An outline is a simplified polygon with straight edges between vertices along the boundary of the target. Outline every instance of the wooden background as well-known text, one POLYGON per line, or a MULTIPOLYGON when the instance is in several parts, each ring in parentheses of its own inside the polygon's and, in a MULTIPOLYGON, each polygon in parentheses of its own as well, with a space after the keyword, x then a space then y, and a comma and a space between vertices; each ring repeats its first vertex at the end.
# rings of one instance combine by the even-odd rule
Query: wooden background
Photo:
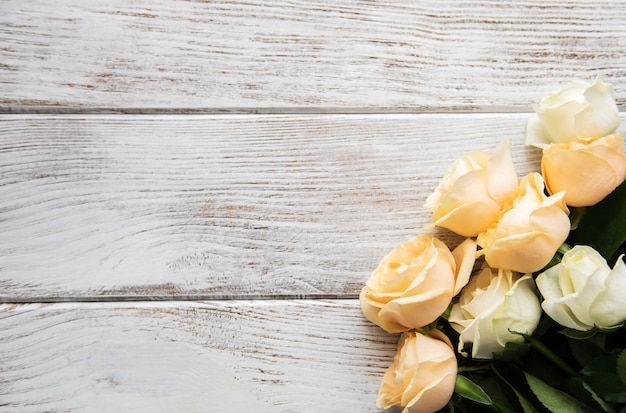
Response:
MULTIPOLYGON (((600 72, 614 85, 621 110, 626 103, 626 1, 587 2, 499 1, 245 1, 190 1, 0 0, 0 412, 245 412, 374 412, 379 382, 395 351, 397 339, 363 319, 356 297, 371 271, 391 248, 422 231, 430 216, 422 206, 450 162, 473 149, 491 150, 502 139, 510 139, 519 176, 537 168, 538 151, 523 146, 525 121, 541 97, 575 78, 590 81, 600 72)), ((440 230, 437 234, 453 247, 459 238, 440 230)))

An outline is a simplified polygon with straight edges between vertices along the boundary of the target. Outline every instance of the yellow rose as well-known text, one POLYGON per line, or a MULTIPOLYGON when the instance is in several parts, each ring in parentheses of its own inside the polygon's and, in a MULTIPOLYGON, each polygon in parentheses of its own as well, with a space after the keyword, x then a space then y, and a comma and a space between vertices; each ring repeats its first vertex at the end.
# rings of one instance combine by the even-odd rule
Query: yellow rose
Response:
POLYGON ((620 256, 613 269, 609 267, 606 261, 599 253, 589 246, 577 245, 563 255, 561 262, 538 275, 536 280, 537 286, 544 298, 542 306, 547 315, 564 327, 585 331, 597 326, 603 328, 609 328, 620 324, 626 320, 626 307, 623 296, 626 289, 626 266, 620 256))
POLYGON ((548 191, 554 193, 566 190, 565 201, 567 205, 576 207, 589 206, 596 204, 610 193, 626 179, 626 154, 624 154, 624 136, 620 133, 599 138, 589 138, 563 144, 553 144, 543 150, 542 165, 542 172, 548 191))
POLYGON ((473 237, 487 228, 497 217, 503 203, 515 192, 518 182, 511 156, 508 142, 503 142, 497 146, 492 156, 482 151, 476 151, 462 157, 452 164, 445 174, 439 186, 427 199, 425 207, 433 213, 433 223, 428 225, 426 229, 431 229, 435 226, 444 227, 466 237, 473 237))
POLYGON ((541 147, 554 143, 565 143, 585 138, 597 138, 611 134, 616 130, 619 124, 619 112, 615 100, 612 86, 603 82, 602 77, 598 76, 593 84, 580 81, 573 81, 560 90, 543 98, 535 110, 536 114, 529 118, 526 131, 526 144, 541 147))
POLYGON ((452 308, 449 319, 451 326, 460 333, 458 351, 462 353, 466 343, 472 343, 472 358, 491 359, 494 352, 503 351, 507 342, 523 342, 525 338, 511 331, 532 334, 537 326, 542 313, 534 282, 531 273, 521 276, 510 271, 501 269, 497 270, 485 267, 481 272, 473 277, 461 293, 459 300, 452 308))
POLYGON ((366 318, 391 333, 395 333, 423 327, 436 320, 447 308, 452 299, 468 281, 475 261, 476 245, 473 240, 467 239, 451 252, 445 244, 436 238, 429 235, 419 235, 393 250, 382 260, 369 279, 360 294, 360 303, 362 311, 366 318))
POLYGON ((547 197, 544 193, 544 184, 541 175, 537 173, 531 173, 520 180, 517 192, 502 210, 497 222, 477 237, 477 244, 484 249, 479 251, 479 255, 484 255, 487 262, 492 268, 500 268, 523 273, 531 273, 539 270, 549 263, 554 254, 566 239, 570 230, 569 211, 563 199, 563 192, 547 197))
POLYGON ((458 369, 455 354, 449 339, 442 332, 435 330, 428 335, 412 332, 404 333, 399 341, 398 350, 391 365, 384 375, 377 400, 377 407, 384 409, 399 405, 404 408, 403 413, 431 413, 439 410, 447 404, 453 393, 458 369))

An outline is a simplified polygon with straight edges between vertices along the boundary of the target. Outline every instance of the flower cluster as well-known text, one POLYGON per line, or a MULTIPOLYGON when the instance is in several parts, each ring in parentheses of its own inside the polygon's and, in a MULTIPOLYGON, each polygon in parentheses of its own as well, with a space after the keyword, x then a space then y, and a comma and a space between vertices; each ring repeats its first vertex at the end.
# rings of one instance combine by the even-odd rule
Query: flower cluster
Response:
POLYGON ((453 250, 432 234, 421 234, 396 248, 381 261, 360 293, 360 306, 366 318, 390 333, 401 333, 396 357, 384 376, 377 401, 378 408, 402 406, 405 413, 433 412, 446 408, 472 411, 472 406, 487 405, 494 411, 616 411, 626 403, 626 329, 622 328, 626 317, 626 266, 621 255, 626 239, 626 169, 623 134, 618 132, 619 114, 612 87, 599 77, 591 84, 575 81, 543 99, 527 123, 526 144, 542 149, 541 173, 533 172, 519 179, 513 163, 508 140, 500 143, 491 153, 476 151, 461 157, 449 167, 439 185, 424 204, 433 217, 426 230, 442 227, 466 238, 453 250), (545 363, 552 363, 563 375, 546 375, 545 363), (606 380, 615 380, 609 391, 601 386, 606 380))

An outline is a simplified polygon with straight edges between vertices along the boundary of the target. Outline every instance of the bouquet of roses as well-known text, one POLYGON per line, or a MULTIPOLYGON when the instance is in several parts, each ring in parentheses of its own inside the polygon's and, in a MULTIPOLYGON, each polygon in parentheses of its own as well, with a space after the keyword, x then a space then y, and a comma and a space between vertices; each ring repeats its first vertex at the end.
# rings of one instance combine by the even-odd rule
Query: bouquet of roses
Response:
POLYGON ((626 412, 626 265, 622 257, 626 246, 626 161, 623 134, 618 132, 619 114, 612 88, 599 77, 591 84, 575 81, 543 99, 527 123, 526 144, 542 148, 541 173, 533 172, 518 180, 507 141, 499 144, 491 154, 477 150, 454 162, 424 206, 433 213, 433 222, 427 228, 443 227, 465 238, 452 252, 447 245, 431 234, 421 234, 390 252, 376 268, 359 295, 364 316, 390 333, 401 333, 396 356, 383 378, 376 404, 382 409, 401 405, 405 413, 445 411, 544 412, 626 412))

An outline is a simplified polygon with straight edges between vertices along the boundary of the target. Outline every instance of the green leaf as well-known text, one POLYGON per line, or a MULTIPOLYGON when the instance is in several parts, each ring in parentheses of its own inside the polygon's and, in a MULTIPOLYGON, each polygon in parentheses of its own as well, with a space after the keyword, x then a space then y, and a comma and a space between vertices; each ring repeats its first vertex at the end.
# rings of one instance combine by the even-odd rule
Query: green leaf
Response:
POLYGON ((601 334, 597 335, 585 340, 579 339, 567 339, 567 342, 573 356, 580 365, 581 366, 585 366, 595 359, 605 354, 601 334))
POLYGON ((494 363, 493 370, 496 375, 501 382, 503 391, 512 403, 513 402, 518 407, 518 411, 525 413, 539 413, 533 405, 521 391, 528 385, 518 369, 508 364, 504 364, 500 367, 494 363))
POLYGON ((481 404, 492 406, 492 401, 488 394, 478 385, 472 381, 468 378, 462 375, 457 375, 455 386, 455 392, 461 396, 468 399, 481 404))
POLYGON ((614 413, 618 410, 616 406, 607 402, 599 396, 597 394, 582 378, 572 378, 561 384, 558 388, 575 397, 582 403, 594 409, 594 411, 612 413, 614 413))
POLYGON ((504 413, 517 413, 516 411, 505 405, 500 404, 496 402, 494 402, 494 406, 499 412, 504 413))
POLYGON ((510 401, 508 399, 506 395, 502 390, 498 377, 492 374, 488 374, 490 375, 483 380, 477 382, 481 387, 490 397, 492 401, 494 407, 498 412, 503 413, 517 413, 510 401))
POLYGON ((547 384, 534 376, 524 372, 527 381, 532 391, 542 404, 552 413, 589 413, 590 407, 586 406, 573 397, 547 384))
POLYGON ((588 209, 585 215, 581 218, 573 237, 575 244, 587 245, 592 247, 608 260, 612 258, 622 243, 626 242, 626 181, 603 200, 588 209))
POLYGON ((596 403, 606 412, 612 413, 615 412, 615 408, 599 396, 588 384, 588 383, 583 382, 583 386, 584 390, 588 392, 590 394, 594 401, 596 403))
MULTIPOLYGON (((624 351, 623 349, 617 349, 609 353, 592 361, 583 369, 582 373, 588 377, 588 383, 598 395, 609 402, 622 403, 626 403, 626 385, 622 380, 619 371, 621 370, 618 365, 618 361, 624 351)), ((622 359, 622 367, 624 362, 622 359)))

